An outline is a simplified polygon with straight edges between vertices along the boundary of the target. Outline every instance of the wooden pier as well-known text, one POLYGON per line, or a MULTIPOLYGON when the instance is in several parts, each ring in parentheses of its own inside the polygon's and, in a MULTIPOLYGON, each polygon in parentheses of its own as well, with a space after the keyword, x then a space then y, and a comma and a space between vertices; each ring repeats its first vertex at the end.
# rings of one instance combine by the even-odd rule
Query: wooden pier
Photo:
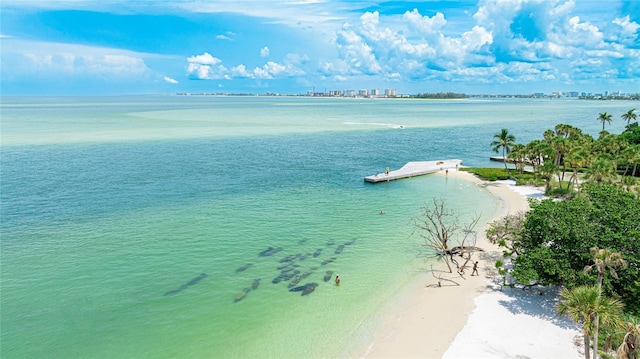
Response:
POLYGON ((389 171, 388 173, 384 172, 365 177, 363 181, 373 183, 384 182, 429 174, 442 170, 455 169, 462 165, 462 160, 454 159, 448 159, 450 160, 428 161, 409 162, 399 169, 397 170, 389 171))

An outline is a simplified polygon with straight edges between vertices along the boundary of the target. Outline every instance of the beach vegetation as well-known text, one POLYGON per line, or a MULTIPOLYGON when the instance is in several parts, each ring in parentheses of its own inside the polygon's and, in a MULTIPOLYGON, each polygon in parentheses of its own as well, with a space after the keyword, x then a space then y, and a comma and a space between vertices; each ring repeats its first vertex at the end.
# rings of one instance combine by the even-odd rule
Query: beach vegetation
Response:
POLYGON ((501 291, 506 285, 507 287, 507 277, 509 270, 507 263, 505 261, 498 259, 495 263, 495 268, 497 269, 498 273, 502 278, 501 291))
POLYGON ((570 189, 566 188, 565 188, 560 185, 559 187, 550 187, 545 193, 547 196, 555 198, 565 198, 569 197, 573 195, 573 193, 570 189))
POLYGON ((484 167, 482 168, 476 167, 472 168, 462 168, 461 170, 467 171, 472 173, 476 175, 480 178, 484 180, 489 181, 506 180, 510 178, 508 171, 502 168, 490 168, 484 167))
POLYGON ((616 186, 592 183, 585 186, 583 196, 557 201, 550 199, 530 202, 531 209, 523 216, 508 216, 490 224, 487 234, 488 240, 503 247, 505 257, 509 255, 514 267, 509 273, 519 283, 538 283, 544 285, 560 285, 570 288, 596 282, 606 295, 622 299, 625 303, 626 310, 637 315, 640 311, 640 220, 640 197, 616 186), (592 252, 593 247, 603 248, 610 252, 619 253, 620 259, 628 264, 613 267, 613 259, 608 259, 604 264, 607 271, 613 268, 616 272, 615 276, 598 276, 595 270, 584 271, 587 267, 596 265, 592 252))
POLYGON ((492 181, 514 179, 516 180, 516 185, 524 185, 543 186, 545 182, 532 172, 526 172, 515 174, 511 174, 502 168, 488 167, 463 167, 458 170, 472 173, 481 179, 487 181, 492 181))
MULTIPOLYGON (((518 144, 507 140, 508 130, 504 129, 495 135, 491 144, 496 152, 501 148, 507 155, 506 160, 514 164, 519 173, 511 175, 516 179, 531 171, 539 182, 544 182, 546 195, 555 197, 580 196, 582 184, 589 182, 613 184, 629 191, 640 192, 637 179, 640 174, 640 129, 637 122, 630 122, 637 119, 634 108, 623 115, 622 119, 628 122, 625 129, 620 135, 612 134, 604 130, 604 124, 611 121, 611 114, 601 113, 599 118, 603 123, 603 129, 597 139, 568 124, 560 124, 543 132, 542 139, 534 140, 526 144, 518 144), (558 190, 551 190, 554 186, 558 190)), ((492 180, 493 176, 487 176, 482 178, 492 180)), ((505 171, 508 169, 505 160, 505 171)))
POLYGON ((605 131, 605 123, 611 123, 612 119, 612 115, 606 112, 604 112, 599 114, 597 119, 602 123, 602 131, 605 131))
POLYGON ((637 118, 637 114, 635 112, 635 108, 629 110, 625 113, 621 115, 622 120, 627 122, 627 127, 629 126, 631 121, 633 120, 634 122, 637 118))
POLYGON ((516 139, 514 135, 509 133, 508 129, 504 128, 499 132, 493 135, 493 140, 490 144, 492 147, 494 152, 499 153, 500 150, 502 150, 502 158, 504 159, 505 169, 508 172, 507 163, 507 157, 510 153, 511 149, 515 144, 516 139))
POLYGON ((640 319, 628 314, 623 314, 621 317, 625 324, 623 330, 619 330, 608 328, 603 328, 603 333, 606 338, 605 345, 603 349, 604 353, 600 353, 603 357, 615 349, 615 357, 619 359, 628 359, 637 358, 637 349, 640 344, 640 319))
POLYGON ((515 143, 513 146, 508 156, 507 155, 507 160, 511 161, 515 166, 516 170, 521 174, 524 173, 526 167, 527 161, 527 151, 525 145, 515 143))
MULTIPOLYGON (((583 272, 587 273, 594 269, 597 271, 597 285, 598 293, 601 293, 602 282, 607 269, 613 277, 618 278, 617 273, 615 269, 618 268, 627 269, 627 262, 624 260, 619 252, 612 251, 605 249, 601 249, 597 247, 592 247, 590 251, 594 264, 585 267, 583 272)), ((598 348, 599 320, 599 313, 595 313, 594 326, 594 331, 593 354, 594 358, 597 358, 598 348)))
POLYGON ((498 245, 502 250, 503 259, 496 260, 495 265, 499 275, 502 277, 502 287, 515 285, 510 274, 511 265, 510 260, 513 256, 517 256, 522 249, 521 247, 523 240, 522 236, 524 232, 523 227, 525 219, 525 212, 519 212, 517 213, 508 215, 491 223, 489 227, 486 231, 486 238, 490 243, 498 245))
POLYGON ((522 250, 523 236, 524 232, 523 228, 525 220, 525 212, 518 212, 518 213, 508 215, 491 223, 489 227, 486 231, 486 238, 490 243, 498 245, 503 251, 503 257, 507 258, 515 255, 519 255, 522 250))
POLYGON ((637 121, 626 126, 625 131, 620 135, 622 139, 626 141, 631 144, 639 145, 640 143, 640 127, 637 121))
POLYGON ((514 177, 516 181, 516 186, 522 186, 527 185, 529 186, 540 187, 545 185, 545 182, 533 173, 529 173, 525 172, 526 173, 519 174, 515 176, 514 177))
MULTIPOLYGON (((564 288, 560 291, 560 300, 557 307, 558 313, 568 315, 571 319, 580 324, 582 328, 584 344, 585 359, 590 359, 590 337, 597 337, 598 324, 602 324, 603 327, 618 328, 622 326, 621 316, 623 307, 623 303, 616 299, 601 295, 601 291, 595 286, 579 286, 572 289, 564 288)), ((594 339, 594 359, 597 359, 597 345, 594 339)))

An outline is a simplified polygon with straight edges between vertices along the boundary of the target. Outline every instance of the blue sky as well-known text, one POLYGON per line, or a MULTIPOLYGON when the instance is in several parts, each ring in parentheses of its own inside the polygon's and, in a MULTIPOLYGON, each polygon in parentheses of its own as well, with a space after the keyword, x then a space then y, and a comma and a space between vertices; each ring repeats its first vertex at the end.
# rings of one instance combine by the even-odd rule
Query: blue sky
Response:
POLYGON ((472 94, 527 94, 535 92, 570 91, 640 93, 640 1, 600 0, 374 1, 299 1, 172 0, 162 1, 2 0, 0 4, 1 26, 0 88, 2 95, 106 95, 190 92, 305 93, 310 90, 322 91, 396 88, 399 94, 451 91, 472 94))

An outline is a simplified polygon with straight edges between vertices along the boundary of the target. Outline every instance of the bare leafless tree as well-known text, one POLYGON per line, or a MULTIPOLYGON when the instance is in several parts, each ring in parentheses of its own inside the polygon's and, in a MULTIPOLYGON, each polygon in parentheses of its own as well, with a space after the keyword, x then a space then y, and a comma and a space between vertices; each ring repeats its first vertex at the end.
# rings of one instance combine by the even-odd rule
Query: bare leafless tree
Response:
POLYGON ((483 250, 480 248, 476 247, 477 233, 474 229, 480 219, 480 215, 476 215, 470 219, 466 224, 462 222, 459 214, 452 210, 447 208, 444 200, 434 198, 432 206, 426 205, 422 207, 422 215, 413 219, 413 224, 415 228, 414 233, 420 236, 424 241, 424 245, 432 250, 435 256, 445 261, 451 274, 453 271, 450 263, 456 265, 458 272, 463 272, 466 265, 471 259, 474 252, 483 250), (463 264, 458 263, 454 256, 458 256, 465 260, 463 264))

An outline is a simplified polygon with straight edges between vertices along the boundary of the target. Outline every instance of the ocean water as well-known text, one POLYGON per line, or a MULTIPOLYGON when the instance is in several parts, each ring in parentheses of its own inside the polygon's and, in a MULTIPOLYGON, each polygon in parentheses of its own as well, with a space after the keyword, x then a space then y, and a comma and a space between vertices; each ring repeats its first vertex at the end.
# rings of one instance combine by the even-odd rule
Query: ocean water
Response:
POLYGON ((410 222, 432 198, 442 198, 465 218, 479 213, 485 222, 495 215, 498 203, 485 190, 462 180, 435 175, 373 185, 362 182, 364 176, 400 167, 408 161, 458 158, 473 166, 502 166, 488 161, 493 134, 505 126, 523 143, 542 136, 543 130, 566 122, 596 136, 601 127, 597 113, 608 111, 615 117, 609 131, 619 132, 624 128, 619 116, 639 103, 566 100, 481 100, 435 101, 289 98, 141 96, 94 98, 2 98, 0 209, 1 326, 0 354, 4 358, 46 357, 51 358, 312 358, 352 356, 369 341, 386 308, 406 286, 413 284, 433 261, 410 222), (288 280, 273 283, 286 267, 304 277, 298 284, 317 283, 313 293, 291 292, 288 280), (340 287, 324 279, 328 271, 343 278, 340 287), (271 247, 278 253, 260 256, 271 247))

